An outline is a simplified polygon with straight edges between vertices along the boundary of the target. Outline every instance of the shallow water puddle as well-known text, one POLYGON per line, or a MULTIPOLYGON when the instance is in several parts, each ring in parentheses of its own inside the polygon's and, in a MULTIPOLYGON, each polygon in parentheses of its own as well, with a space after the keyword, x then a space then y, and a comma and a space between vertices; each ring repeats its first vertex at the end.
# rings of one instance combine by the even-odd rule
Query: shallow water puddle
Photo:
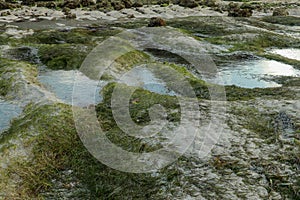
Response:
POLYGON ((98 92, 108 83, 104 81, 96 81, 90 79, 80 72, 76 70, 65 71, 61 70, 56 71, 52 71, 48 70, 50 71, 41 72, 38 78, 41 83, 43 83, 46 88, 47 89, 52 92, 60 99, 66 103, 72 104, 72 98, 75 79, 76 77, 76 82, 80 84, 81 88, 77 88, 80 90, 80 94, 85 97, 83 102, 77 106, 85 106, 101 102, 102 98, 98 92), (96 88, 96 91, 93 89, 96 88))
POLYGON ((165 95, 165 94, 173 96, 177 95, 176 94, 175 92, 168 89, 163 81, 155 77, 155 75, 148 69, 142 66, 140 66, 133 68, 133 69, 122 76, 119 81, 120 83, 124 83, 128 85, 129 86, 140 87, 155 93, 161 94, 165 95))
POLYGON ((6 129, 9 128, 11 120, 16 117, 22 112, 22 108, 17 105, 18 104, 13 104, 3 100, 0 100, 0 132, 1 132, 6 129))
POLYGON ((238 63, 223 67, 219 67, 217 75, 213 77, 208 78, 207 81, 210 82, 225 85, 234 85, 246 88, 253 88, 257 87, 262 88, 273 87, 277 87, 282 86, 272 81, 266 79, 276 76, 291 76, 300 77, 300 71, 295 69, 290 65, 284 64, 276 61, 270 60, 252 60, 238 63))
POLYGON ((284 57, 292 59, 299 60, 300 62, 300 49, 296 49, 292 48, 290 49, 276 49, 271 51, 271 53, 278 54, 284 57))
MULTIPOLYGON (((101 102, 103 98, 100 94, 101 89, 109 82, 107 81, 98 81, 92 80, 77 70, 65 71, 61 70, 55 71, 46 70, 48 71, 41 72, 38 78, 41 83, 50 91, 54 93, 57 97, 66 103, 72 104, 72 98, 75 80, 76 77, 76 94, 80 94, 82 97, 73 97, 81 100, 79 106, 86 106, 97 103, 101 102)), ((128 84, 126 85, 140 87, 155 93, 164 94, 175 95, 175 92, 169 91, 161 81, 155 77, 153 73, 149 70, 145 68, 137 67, 122 76, 118 82, 128 84)))

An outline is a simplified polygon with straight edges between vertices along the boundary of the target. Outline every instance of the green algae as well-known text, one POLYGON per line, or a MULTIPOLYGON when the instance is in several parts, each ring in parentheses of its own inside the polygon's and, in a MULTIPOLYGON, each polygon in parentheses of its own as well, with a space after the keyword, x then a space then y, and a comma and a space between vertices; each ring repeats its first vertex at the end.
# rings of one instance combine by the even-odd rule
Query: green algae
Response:
POLYGON ((38 55, 42 63, 45 64, 48 68, 58 70, 60 69, 65 70, 70 70, 79 69, 81 65, 85 58, 88 54, 91 49, 81 45, 61 44, 54 44, 50 45, 41 45, 39 48, 38 55))
POLYGON ((140 64, 144 64, 150 62, 150 56, 143 52, 138 50, 134 50, 126 53, 115 59, 110 67, 105 71, 101 77, 101 80, 113 80, 117 78, 118 77, 114 77, 120 75, 118 74, 123 74, 125 73, 134 67, 140 64), (113 73, 115 72, 113 71, 117 72, 117 75, 113 73))
POLYGON ((260 135, 260 137, 267 140, 266 142, 272 143, 276 141, 278 136, 276 133, 274 126, 272 125, 272 121, 274 118, 275 114, 265 114, 259 111, 257 108, 253 107, 246 107, 238 108, 234 107, 236 108, 231 109, 231 111, 234 115, 243 117, 245 121, 243 123, 244 128, 245 128, 254 132, 260 135))
POLYGON ((23 83, 17 78, 20 78, 20 72, 25 79, 22 81, 26 81, 27 84, 35 84, 39 85, 39 84, 36 78, 38 73, 37 70, 36 66, 30 64, 26 62, 16 61, 1 58, 0 61, 0 80, 1 90, 0 94, 3 96, 6 96, 13 91, 17 93, 22 93, 22 85, 23 83))
POLYGON ((239 41, 235 43, 236 42, 233 43, 234 47, 231 48, 230 51, 234 51, 243 50, 255 52, 261 52, 265 51, 266 48, 277 47, 283 48, 286 47, 291 47, 299 44, 295 43, 295 39, 292 38, 288 36, 283 36, 271 33, 260 33, 258 36, 253 38, 252 40, 244 42, 239 41))
POLYGON ((231 33, 230 31, 226 30, 225 26, 227 25, 223 24, 227 22, 221 23, 224 21, 219 17, 213 17, 215 18, 207 17, 203 17, 199 18, 193 17, 185 17, 187 18, 171 20, 168 23, 169 26, 183 30, 183 32, 192 34, 199 33, 204 34, 202 35, 218 36, 222 36, 231 33))
POLYGON ((87 28, 76 28, 69 30, 37 30, 33 35, 27 36, 21 40, 22 43, 31 44, 60 44, 64 43, 73 44, 83 44, 87 45, 89 44, 91 45, 98 41, 102 41, 109 37, 114 35, 120 32, 120 30, 113 29, 107 28, 103 28, 96 26, 95 27, 87 28))
MULTIPOLYGON (((137 88, 131 97, 129 105, 130 113, 133 121, 137 122, 137 124, 146 125, 150 120, 148 112, 144 112, 153 105, 159 104, 168 110, 168 119, 172 119, 172 121, 178 121, 180 118, 180 112, 176 113, 171 112, 171 111, 179 108, 179 103, 176 97, 154 93, 140 88, 137 88)), ((126 93, 130 91, 130 87, 122 84, 110 83, 102 90, 104 100, 102 104, 101 102, 97 107, 98 116, 103 119, 109 119, 110 124, 102 124, 106 128, 112 128, 118 125, 113 121, 113 117, 111 111, 109 113, 111 99, 113 91, 116 86, 117 85, 122 88, 122 92, 126 93)))
POLYGON ((126 70, 130 69, 134 66, 139 64, 140 63, 146 63, 148 62, 150 57, 145 53, 141 51, 135 50, 133 50, 117 58, 114 62, 118 64, 120 66, 120 70, 126 70))
MULTIPOLYGON (((22 195, 18 198, 42 198, 43 192, 50 191, 52 186, 51 180, 57 178, 60 171, 72 169, 74 173, 90 192, 84 198, 100 199, 113 198, 118 199, 131 198, 144 199, 156 194, 158 187, 157 177, 153 177, 149 174, 134 174, 121 172, 110 168, 100 163, 92 157, 82 144, 76 132, 70 107, 62 104, 55 104, 53 105, 46 105, 37 107, 33 105, 28 106, 24 111, 25 115, 22 119, 15 120, 11 129, 5 134, 7 138, 2 140, 2 143, 8 141, 8 137, 12 138, 22 136, 24 142, 27 146, 32 148, 32 159, 28 160, 20 159, 10 164, 7 173, 11 179, 15 175, 21 178, 20 186, 14 191, 22 195), (120 191, 116 191, 115 188, 120 188, 120 191)), ((112 132, 108 132, 108 138, 113 139, 112 132)), ((116 136, 123 140, 124 138, 116 132, 116 136)), ((134 146, 135 144, 128 143, 127 146, 134 146)), ((8 149, 13 148, 8 146, 8 149)))
POLYGON ((288 58, 277 54, 267 53, 259 53, 256 55, 258 55, 265 58, 272 60, 275 60, 292 66, 295 68, 300 69, 300 61, 298 60, 288 58))
MULTIPOLYGON (((126 197, 143 199, 148 198, 158 189, 157 184, 157 177, 153 177, 149 174, 133 174, 121 172, 112 169, 100 163, 90 155, 81 142, 77 134, 72 115, 71 107, 63 104, 40 105, 29 104, 24 110, 22 117, 14 120, 9 130, 5 132, 0 140, 0 144, 2 144, 1 152, 6 151, 13 151, 14 146, 12 141, 16 138, 22 138, 23 146, 30 148, 32 155, 29 160, 23 159, 15 160, 10 163, 7 173, 10 179, 17 175, 21 178, 20 187, 16 188, 16 192, 23 195, 19 198, 35 198, 42 197, 41 194, 47 191, 51 191, 52 185, 51 180, 59 178, 58 176, 59 172, 70 169, 74 171, 74 175, 88 188, 91 193, 84 198, 96 198, 103 199, 112 197, 119 199, 126 197), (114 190, 118 187, 122 188, 122 194, 114 190), (133 188, 129 190, 124 189, 128 187, 133 188), (124 188, 125 182, 127 186, 124 188)), ((128 151, 139 152, 150 152, 162 147, 159 145, 140 141, 124 134, 117 126, 114 121, 111 113, 110 100, 112 91, 115 86, 115 82, 107 86, 104 90, 104 101, 96 107, 100 124, 105 131, 107 136, 110 140, 128 151)), ((158 103, 163 105, 170 111, 178 107, 178 102, 176 98, 165 95, 161 95, 137 88, 137 91, 133 94, 130 105, 131 114, 134 121, 139 120, 139 124, 147 124, 149 121, 149 115, 143 111, 147 108, 158 103)), ((168 116, 168 120, 175 121, 179 121, 180 113, 175 114, 173 112, 168 116)), ((125 92, 128 86, 122 86, 125 92)))
POLYGON ((295 16, 265 16, 267 17, 263 17, 261 20, 266 22, 274 24, 278 24, 292 26, 300 26, 300 18, 295 16))

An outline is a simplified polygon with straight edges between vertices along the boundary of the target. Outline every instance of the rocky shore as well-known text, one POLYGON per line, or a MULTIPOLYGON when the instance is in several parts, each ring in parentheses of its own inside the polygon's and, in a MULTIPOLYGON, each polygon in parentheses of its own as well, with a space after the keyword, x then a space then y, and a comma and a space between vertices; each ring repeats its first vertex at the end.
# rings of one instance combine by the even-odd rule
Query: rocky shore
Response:
MULTIPOLYGON (((11 124, 0 125, 0 199, 142 199, 236 200, 240 199, 271 200, 294 200, 300 198, 300 58, 298 53, 300 48, 300 18, 298 1, 256 1, 242 2, 205 0, 201 1, 192 0, 144 2, 130 1, 34 1, 0 1, 0 118, 11 116, 11 124), (181 98, 196 101, 200 113, 196 118, 200 123, 191 127, 199 130, 189 148, 174 162, 165 167, 150 173, 127 173, 112 168, 100 162, 84 146, 74 120, 74 108, 94 110, 98 123, 110 141, 126 151, 139 154, 153 152, 165 146, 174 138, 173 129, 181 122, 184 111, 175 91, 168 87, 186 80, 194 92, 194 96, 185 95, 181 98), (116 87, 125 95, 135 90, 127 103, 130 109, 128 118, 141 127, 149 124, 157 115, 150 113, 150 108, 159 104, 163 106, 168 124, 166 132, 161 131, 148 138, 138 138, 126 133, 116 120, 112 104, 116 87), (81 70, 85 59, 99 45, 105 43, 107 47, 97 51, 105 64, 107 59, 125 49, 125 53, 117 57, 98 81, 96 72, 81 70), (194 61, 207 56, 204 61, 213 62, 225 82, 213 82, 198 72, 194 61), (79 74, 80 84, 90 84, 97 92, 84 88, 79 88, 79 93, 97 96, 99 101, 85 101, 73 107, 74 76, 79 74), (121 36, 140 48, 130 49, 116 43, 123 40, 108 40, 121 36), (16 115, 8 115, 1 110, 1 105, 15 107, 16 115), (225 90, 224 99, 212 100, 211 91, 220 94, 225 90), (178 78, 172 78, 171 73, 178 74, 178 78), (222 129, 221 135, 216 134, 218 129, 222 129), (201 51, 192 51, 197 46, 201 51), (209 153, 203 156, 207 148, 209 153)), ((195 116, 185 115, 185 122, 193 121, 195 116)))
POLYGON ((86 20, 96 21, 101 20, 109 22, 118 20, 119 21, 134 21, 135 19, 157 17, 161 17, 166 19, 191 16, 221 16, 244 17, 254 16, 277 15, 285 16, 288 15, 296 16, 300 14, 299 7, 300 4, 296 1, 292 1, 283 3, 279 1, 277 2, 260 1, 241 3, 242 2, 219 1, 213 0, 199 1, 189 0, 175 1, 173 2, 169 1, 153 2, 149 1, 147 6, 142 2, 132 2, 131 0, 118 2, 102 1, 97 2, 93 1, 81 0, 83 1, 65 1, 61 2, 51 1, 25 1, 20 3, 0 1, 0 22, 5 23, 30 21, 30 22, 46 20, 74 19, 79 21, 86 20))

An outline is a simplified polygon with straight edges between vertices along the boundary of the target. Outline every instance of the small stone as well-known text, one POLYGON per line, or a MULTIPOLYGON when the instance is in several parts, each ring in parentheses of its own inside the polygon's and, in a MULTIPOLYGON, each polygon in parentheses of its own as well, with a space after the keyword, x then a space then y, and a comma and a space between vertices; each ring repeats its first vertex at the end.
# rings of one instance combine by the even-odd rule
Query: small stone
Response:
POLYGON ((47 2, 45 5, 46 8, 55 9, 57 6, 58 5, 54 2, 47 2))
POLYGON ((94 0, 81 0, 80 3, 83 7, 87 7, 92 5, 96 5, 96 1, 94 0))
POLYGON ((116 10, 121 10, 125 8, 125 6, 123 2, 111 2, 111 4, 115 11, 116 10))
POLYGON ((125 6, 125 8, 131 8, 133 6, 133 2, 130 0, 122 0, 122 1, 125 6))
POLYGON ((159 17, 154 17, 152 18, 151 18, 149 23, 148 26, 149 27, 155 27, 162 26, 166 26, 166 24, 165 20, 159 17))
POLYGON ((284 8, 276 8, 275 10, 274 8, 273 15, 274 16, 288 16, 289 14, 289 12, 284 8))
POLYGON ((22 3, 22 5, 33 6, 35 5, 35 1, 33 0, 23 0, 22 3))
POLYGON ((1 16, 6 16, 11 15, 10 11, 5 11, 7 12, 3 12, 2 11, 1 16))
POLYGON ((65 1, 63 4, 63 7, 66 7, 71 9, 75 9, 79 7, 80 7, 80 2, 77 0, 67 0, 69 1, 65 1))
POLYGON ((270 194, 269 199, 274 200, 281 200, 282 198, 280 194, 274 191, 271 191, 270 194))
POLYGON ((179 3, 180 6, 191 8, 194 8, 199 6, 200 5, 193 0, 181 0, 179 3))
POLYGON ((267 198, 268 196, 268 192, 264 187, 260 186, 256 188, 256 190, 259 196, 263 198, 267 198))
POLYGON ((72 13, 68 13, 66 16, 67 19, 75 19, 76 18, 76 14, 72 13))
POLYGON ((135 18, 134 14, 129 14, 128 13, 127 18, 135 18))
POLYGON ((136 2, 134 3, 133 3, 132 7, 137 7, 135 8, 139 7, 143 7, 143 4, 140 2, 136 2))

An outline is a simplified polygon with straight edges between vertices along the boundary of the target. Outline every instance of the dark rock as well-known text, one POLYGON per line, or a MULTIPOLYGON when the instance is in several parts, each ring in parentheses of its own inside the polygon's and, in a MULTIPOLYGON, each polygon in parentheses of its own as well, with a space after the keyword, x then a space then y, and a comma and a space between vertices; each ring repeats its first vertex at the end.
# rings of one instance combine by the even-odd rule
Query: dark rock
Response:
POLYGON ((216 1, 217 0, 203 0, 201 3, 201 5, 204 5, 210 7, 216 7, 218 5, 216 1))
POLYGON ((55 2, 57 0, 35 0, 35 2, 49 2, 50 1, 55 2))
POLYGON ((239 8, 239 4, 237 3, 230 2, 227 7, 228 7, 227 10, 229 10, 238 9, 239 8))
POLYGON ((67 19, 75 19, 76 18, 76 14, 72 13, 68 13, 66 16, 67 19))
POLYGON ((19 3, 15 0, 5 0, 6 3, 10 3, 14 4, 19 3))
POLYGON ((65 15, 67 19, 72 19, 76 18, 76 14, 71 13, 71 9, 67 7, 64 7, 62 11, 65 15))
POLYGON ((30 6, 34 6, 35 5, 35 1, 33 0, 23 0, 22 3, 22 5, 30 6))
POLYGON ((54 2, 47 2, 46 7, 48 8, 55 9, 57 6, 58 5, 54 2))
POLYGON ((65 6, 62 10, 63 13, 67 14, 71 13, 71 12, 70 8, 66 7, 65 6))
POLYGON ((37 5, 39 7, 45 7, 51 9, 55 9, 57 6, 58 5, 54 2, 38 2, 37 5))
POLYGON ((94 5, 97 3, 93 0, 81 0, 80 3, 83 7, 87 7, 93 5, 94 5))
POLYGON ((96 8, 99 9, 104 9, 111 8, 111 3, 109 1, 105 0, 104 0, 100 2, 97 2, 96 8))
POLYGON ((7 12, 3 12, 2 11, 1 16, 6 16, 11 15, 10 11, 5 11, 7 12))
POLYGON ((242 9, 249 9, 253 10, 257 7, 256 6, 248 3, 244 3, 239 7, 242 9))
POLYGON ((124 3, 125 8, 131 8, 133 6, 133 2, 130 0, 122 0, 123 5, 124 3))
POLYGON ((288 16, 289 14, 289 12, 284 8, 276 8, 275 10, 274 8, 273 15, 274 16, 288 16))
POLYGON ((75 9, 80 7, 80 1, 76 0, 68 0, 63 3, 63 7, 66 7, 71 9, 75 9))
POLYGON ((170 1, 168 0, 158 0, 157 4, 162 5, 169 5, 170 3, 170 1))
POLYGON ((223 13, 225 9, 223 8, 225 7, 220 4, 217 4, 217 5, 213 7, 213 10, 217 12, 223 13))
POLYGON ((294 123, 292 119, 284 112, 279 112, 279 113, 275 118, 274 123, 274 127, 277 132, 286 132, 293 131, 295 127, 294 128, 294 123))
POLYGON ((4 1, 0 0, 0 10, 8 9, 12 9, 20 7, 20 5, 19 4, 11 3, 4 1))
POLYGON ((200 5, 193 0, 180 0, 179 5, 184 7, 193 8, 198 6, 200 5))
POLYGON ((143 7, 143 4, 140 2, 137 2, 133 3, 132 7, 143 7))
POLYGON ((237 3, 233 3, 231 2, 228 6, 228 16, 231 17, 248 17, 252 16, 253 12, 252 9, 246 8, 241 8, 237 3))
POLYGON ((125 8, 125 6, 123 2, 115 1, 117 2, 111 2, 111 4, 115 11, 116 10, 121 10, 125 8))
POLYGON ((253 13, 254 12, 250 9, 240 9, 239 13, 239 17, 251 17, 253 13))
POLYGON ((25 46, 21 47, 15 48, 8 50, 7 55, 8 53, 9 58, 16 60, 21 60, 33 63, 37 63, 39 62, 37 54, 37 49, 30 47, 25 46))
POLYGON ((129 14, 128 13, 127 18, 135 18, 134 14, 129 14))
POLYGON ((149 23, 148 26, 149 27, 155 27, 162 26, 166 26, 166 24, 165 20, 161 19, 163 18, 158 17, 154 17, 152 18, 151 18, 149 23))

